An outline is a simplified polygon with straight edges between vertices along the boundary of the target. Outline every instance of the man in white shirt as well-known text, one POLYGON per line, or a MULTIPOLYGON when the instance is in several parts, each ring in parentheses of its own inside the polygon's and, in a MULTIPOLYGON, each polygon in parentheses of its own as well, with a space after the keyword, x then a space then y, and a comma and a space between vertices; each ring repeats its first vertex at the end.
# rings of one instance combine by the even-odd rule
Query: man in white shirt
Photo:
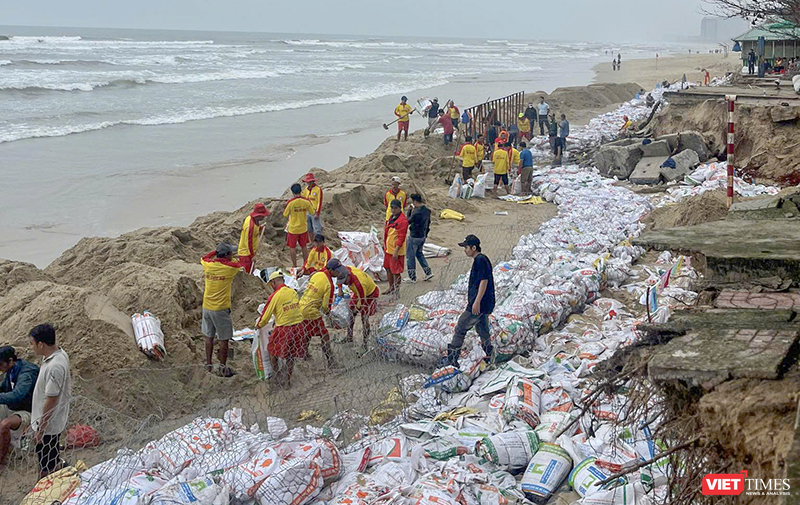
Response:
POLYGON ((545 99, 542 95, 540 98, 540 103, 537 105, 539 122, 540 132, 541 135, 545 135, 545 132, 548 131, 548 117, 550 109, 549 104, 545 103, 545 99))
POLYGON ((33 394, 31 417, 31 426, 36 453, 40 468, 40 479, 62 468, 64 464, 60 457, 59 439, 67 424, 71 397, 71 379, 69 358, 65 351, 56 345, 55 328, 50 324, 41 324, 30 330, 30 345, 36 356, 42 356, 43 360, 33 394))

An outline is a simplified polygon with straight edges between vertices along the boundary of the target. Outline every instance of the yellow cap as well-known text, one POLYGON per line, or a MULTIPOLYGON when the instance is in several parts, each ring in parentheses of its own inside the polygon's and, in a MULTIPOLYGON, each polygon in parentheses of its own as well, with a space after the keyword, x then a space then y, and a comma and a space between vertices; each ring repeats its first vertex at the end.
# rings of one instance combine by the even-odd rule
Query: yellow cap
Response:
POLYGON ((523 116, 524 118, 524 113, 519 113, 518 117, 522 118, 523 116))
POLYGON ((283 278, 284 276, 283 272, 281 270, 277 270, 270 274, 268 280, 271 281, 279 278, 283 278))

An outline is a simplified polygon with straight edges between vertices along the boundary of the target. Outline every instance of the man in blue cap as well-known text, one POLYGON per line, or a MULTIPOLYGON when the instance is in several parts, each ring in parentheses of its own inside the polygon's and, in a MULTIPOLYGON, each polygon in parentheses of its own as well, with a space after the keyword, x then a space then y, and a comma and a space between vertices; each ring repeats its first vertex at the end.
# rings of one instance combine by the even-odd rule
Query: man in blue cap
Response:
POLYGON ((490 339, 490 331, 489 316, 495 308, 495 289, 491 262, 481 251, 481 241, 476 235, 467 235, 464 241, 458 244, 473 261, 468 284, 468 303, 466 309, 459 317, 451 343, 447 347, 446 364, 459 368, 458 358, 467 332, 474 327, 480 337, 483 350, 486 355, 485 360, 490 361, 492 356, 493 348, 490 339))

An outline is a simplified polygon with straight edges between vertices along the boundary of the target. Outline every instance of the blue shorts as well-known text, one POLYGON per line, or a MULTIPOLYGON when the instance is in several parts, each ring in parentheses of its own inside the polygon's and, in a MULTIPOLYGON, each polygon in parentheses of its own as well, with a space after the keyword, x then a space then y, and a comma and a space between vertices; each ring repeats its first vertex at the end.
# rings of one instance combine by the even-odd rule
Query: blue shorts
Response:
POLYGON ((314 234, 322 234, 321 216, 317 216, 307 215, 307 227, 309 231, 314 234))

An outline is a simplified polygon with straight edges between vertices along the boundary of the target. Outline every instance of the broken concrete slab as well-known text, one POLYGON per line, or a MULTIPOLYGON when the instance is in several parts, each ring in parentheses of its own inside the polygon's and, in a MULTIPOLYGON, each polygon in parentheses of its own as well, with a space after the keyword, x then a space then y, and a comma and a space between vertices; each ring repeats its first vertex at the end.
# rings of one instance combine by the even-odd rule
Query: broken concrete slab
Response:
POLYGON ((742 378, 767 379, 779 379, 796 359, 799 349, 800 333, 797 328, 777 329, 746 328, 710 328, 699 331, 689 331, 684 335, 674 338, 655 353, 648 366, 648 371, 651 378, 658 381, 668 381, 677 380, 710 389, 727 380, 742 378))
POLYGON ((792 199, 794 195, 788 197, 774 196, 761 197, 741 202, 734 203, 729 210, 729 219, 783 219, 796 217, 800 216, 800 210, 792 199))
POLYGON ((661 170, 660 166, 668 159, 664 157, 644 157, 637 163, 635 168, 629 177, 629 181, 634 184, 649 185, 658 184, 661 179, 661 170))
POLYGON ((791 122, 800 119, 800 107, 792 106, 776 106, 769 109, 771 120, 776 123, 787 122, 791 122))
POLYGON ((675 167, 664 167, 660 169, 660 176, 667 182, 672 182, 677 180, 681 180, 700 163, 699 158, 696 152, 692 150, 686 150, 672 156, 672 159, 675 163, 675 167))
POLYGON ((671 151, 668 142, 665 140, 657 140, 646 144, 641 144, 640 147, 643 153, 643 157, 670 157, 671 151))
POLYGON ((747 282, 753 279, 777 276, 783 279, 793 279, 796 285, 800 276, 800 232, 800 220, 723 220, 692 226, 648 231, 631 240, 633 244, 656 250, 669 250, 692 255, 693 265, 700 270, 710 283, 747 282))
POLYGON ((616 177, 623 180, 628 178, 638 162, 642 157, 642 153, 637 143, 625 146, 611 146, 607 145, 600 148, 595 155, 594 160, 597 167, 601 174, 608 177, 616 177))
POLYGON ((700 162, 706 162, 712 154, 705 137, 702 133, 695 131, 685 131, 683 132, 661 136, 658 140, 664 140, 668 142, 671 152, 680 152, 688 149, 697 152, 700 162))
POLYGON ((665 331, 680 334, 712 328, 739 328, 746 327, 754 329, 794 328, 800 332, 800 322, 797 318, 797 313, 791 309, 770 310, 752 309, 742 309, 734 310, 718 308, 710 308, 706 306, 699 306, 675 311, 667 322, 662 324, 643 324, 639 328, 647 332, 657 331, 661 332, 665 331))

